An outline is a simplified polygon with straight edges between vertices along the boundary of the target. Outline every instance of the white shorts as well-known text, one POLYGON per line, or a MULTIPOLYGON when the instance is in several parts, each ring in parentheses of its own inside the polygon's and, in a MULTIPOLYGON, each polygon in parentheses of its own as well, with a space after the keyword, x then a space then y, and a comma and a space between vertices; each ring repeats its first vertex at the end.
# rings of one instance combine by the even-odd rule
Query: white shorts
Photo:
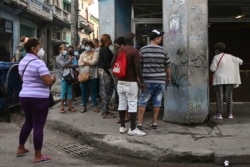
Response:
POLYGON ((139 87, 138 89, 138 84, 137 82, 119 81, 118 80, 117 89, 117 90, 119 98, 119 103, 118 110, 127 110, 128 108, 128 112, 137 112, 138 95, 139 87))

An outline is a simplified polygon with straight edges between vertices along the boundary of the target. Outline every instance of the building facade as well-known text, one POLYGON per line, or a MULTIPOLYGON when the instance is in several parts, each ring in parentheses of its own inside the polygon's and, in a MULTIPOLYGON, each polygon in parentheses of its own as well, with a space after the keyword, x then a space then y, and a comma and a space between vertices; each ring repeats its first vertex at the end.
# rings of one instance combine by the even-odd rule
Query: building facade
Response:
POLYGON ((201 123, 205 121, 209 113, 210 105, 215 101, 215 97, 213 87, 208 83, 209 73, 209 67, 214 54, 214 43, 221 41, 226 43, 228 47, 228 52, 244 60, 244 64, 240 69, 242 84, 240 87, 234 90, 234 102, 246 102, 250 101, 250 95, 248 95, 249 85, 249 54, 248 43, 250 27, 250 4, 249 0, 206 0, 197 2, 196 0, 106 0, 99 0, 99 18, 100 34, 109 33, 113 39, 123 35, 127 32, 131 31, 136 34, 136 47, 139 48, 149 43, 148 35, 154 28, 165 32, 163 40, 163 45, 167 50, 172 62, 171 68, 172 70, 172 82, 167 88, 164 99, 164 114, 163 119, 167 121, 184 124, 201 123))
POLYGON ((79 7, 79 14, 78 23, 79 33, 80 44, 82 44, 81 41, 83 41, 85 39, 89 39, 98 38, 98 19, 93 16, 93 15, 89 13, 89 6, 93 4, 95 2, 92 0, 80 0, 78 1, 79 7))
MULTIPOLYGON (((18 45, 21 36, 33 37, 37 37, 41 42, 42 46, 46 52, 44 59, 48 66, 50 70, 54 70, 56 67, 55 62, 55 58, 59 52, 58 47, 62 44, 71 45, 71 0, 18 0, 12 1, 8 0, 0 1, 0 61, 10 61, 13 56, 18 45)), ((94 30, 92 23, 88 22, 89 14, 85 15, 80 15, 83 13, 79 13, 79 17, 83 20, 87 20, 84 23, 84 31, 78 29, 79 33, 89 37, 94 30)), ((86 10, 89 4, 90 6, 93 2, 89 0, 79 0, 79 7, 82 6, 86 10)))

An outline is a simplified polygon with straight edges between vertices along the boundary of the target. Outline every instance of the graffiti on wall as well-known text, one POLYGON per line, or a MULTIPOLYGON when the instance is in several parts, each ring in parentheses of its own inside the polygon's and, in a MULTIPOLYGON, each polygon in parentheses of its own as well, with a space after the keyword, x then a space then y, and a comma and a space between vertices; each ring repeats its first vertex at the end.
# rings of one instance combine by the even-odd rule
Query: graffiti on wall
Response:
POLYGON ((185 3, 185 0, 173 0, 173 3, 177 3, 176 2, 180 4, 178 5, 181 5, 185 3))
POLYGON ((164 38, 165 38, 164 41, 166 41, 168 46, 170 47, 168 48, 175 49, 182 44, 182 39, 181 41, 182 35, 181 37, 180 21, 180 17, 176 15, 172 15, 171 17, 170 15, 169 30, 167 34, 166 34, 164 38))
MULTIPOLYGON (((172 65, 171 64, 172 81, 171 81, 173 86, 178 89, 185 80, 182 78, 187 77, 186 81, 187 79, 188 81, 188 72, 183 70, 178 69, 183 66, 194 66, 195 68, 199 68, 203 70, 202 73, 206 73, 206 69, 205 69, 207 61, 206 56, 207 55, 203 52, 207 49, 203 48, 198 48, 199 43, 197 46, 194 42, 192 45, 188 45, 187 43, 193 40, 196 40, 197 36, 192 36, 196 39, 187 39, 183 33, 182 29, 186 26, 182 24, 182 16, 174 13, 169 16, 169 28, 167 32, 164 37, 164 40, 169 49, 171 54, 173 54, 170 56, 175 56, 172 65)), ((180 6, 184 4, 186 0, 175 0, 173 2, 180 6)))
POLYGON ((201 105, 202 107, 202 103, 204 103, 204 98, 199 96, 200 95, 197 95, 193 97, 189 97, 190 100, 189 105, 189 111, 192 112, 201 112, 202 108, 201 105))
POLYGON ((178 89, 179 89, 180 84, 181 80, 185 77, 187 77, 187 74, 179 74, 179 70, 177 65, 173 63, 171 65, 171 82, 174 87, 178 89))

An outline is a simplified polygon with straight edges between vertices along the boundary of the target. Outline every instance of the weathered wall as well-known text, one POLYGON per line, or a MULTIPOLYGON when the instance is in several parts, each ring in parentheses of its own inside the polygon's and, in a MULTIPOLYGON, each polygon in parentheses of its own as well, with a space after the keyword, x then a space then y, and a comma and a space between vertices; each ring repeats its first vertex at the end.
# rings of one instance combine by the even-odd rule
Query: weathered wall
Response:
POLYGON ((131 31, 131 4, 130 0, 118 0, 120 1, 115 1, 115 34, 115 38, 119 37, 120 36, 124 36, 124 34, 131 31))
POLYGON ((197 2, 197 0, 170 0, 168 1, 163 1, 163 15, 165 36, 164 41, 164 47, 168 50, 172 63, 172 84, 168 86, 165 96, 164 105, 164 116, 163 120, 172 122, 185 124, 196 123, 203 123, 208 114, 208 106, 209 102, 208 95, 208 35, 208 7, 207 0, 197 2))
POLYGON ((112 39, 114 39, 115 33, 115 0, 99 0, 99 14, 100 18, 99 20, 99 24, 100 30, 99 28, 100 33, 100 37, 103 34, 108 34, 110 35, 112 39))
POLYGON ((121 0, 117 1, 113 0, 99 0, 99 12, 100 20, 99 18, 100 35, 106 33, 111 35, 112 40, 120 36, 123 36, 126 32, 130 32, 131 30, 131 1, 129 0, 121 0))

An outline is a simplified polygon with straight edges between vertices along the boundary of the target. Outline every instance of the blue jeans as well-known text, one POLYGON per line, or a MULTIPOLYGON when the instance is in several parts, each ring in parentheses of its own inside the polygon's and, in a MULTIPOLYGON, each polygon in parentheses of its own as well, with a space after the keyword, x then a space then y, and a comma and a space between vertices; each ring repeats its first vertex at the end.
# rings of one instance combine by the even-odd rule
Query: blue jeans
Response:
POLYGON ((65 80, 62 80, 61 83, 61 89, 60 98, 62 99, 66 99, 67 97, 67 100, 71 100, 72 98, 72 84, 68 84, 65 80))
POLYGON ((82 102, 84 107, 88 106, 87 105, 89 94, 90 94, 93 105, 93 106, 97 106, 97 84, 98 78, 93 78, 95 79, 90 79, 89 81, 80 83, 81 92, 82 102))

